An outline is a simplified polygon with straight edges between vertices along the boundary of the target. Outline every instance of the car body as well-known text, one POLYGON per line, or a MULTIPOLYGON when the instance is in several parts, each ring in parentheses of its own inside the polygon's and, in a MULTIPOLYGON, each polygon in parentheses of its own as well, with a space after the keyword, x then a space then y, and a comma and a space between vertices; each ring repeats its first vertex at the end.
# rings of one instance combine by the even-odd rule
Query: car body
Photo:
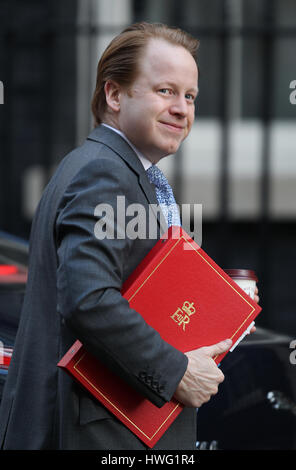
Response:
POLYGON ((18 326, 22 304, 24 296, 27 278, 28 266, 28 241, 13 236, 7 233, 0 231, 0 400, 2 395, 2 391, 4 386, 13 349, 14 341, 18 326))

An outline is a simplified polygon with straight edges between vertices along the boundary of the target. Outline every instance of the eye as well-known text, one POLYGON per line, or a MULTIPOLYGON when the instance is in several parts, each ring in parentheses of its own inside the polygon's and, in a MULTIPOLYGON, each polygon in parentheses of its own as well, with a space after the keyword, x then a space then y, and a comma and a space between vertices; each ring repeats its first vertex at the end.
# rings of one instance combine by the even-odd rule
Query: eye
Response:
POLYGON ((185 98, 190 101, 194 102, 196 97, 194 97, 196 96, 190 93, 189 93, 185 95, 185 98))
POLYGON ((173 94, 173 91, 171 89, 167 88, 163 88, 158 90, 160 91, 159 92, 165 95, 169 96, 173 94))

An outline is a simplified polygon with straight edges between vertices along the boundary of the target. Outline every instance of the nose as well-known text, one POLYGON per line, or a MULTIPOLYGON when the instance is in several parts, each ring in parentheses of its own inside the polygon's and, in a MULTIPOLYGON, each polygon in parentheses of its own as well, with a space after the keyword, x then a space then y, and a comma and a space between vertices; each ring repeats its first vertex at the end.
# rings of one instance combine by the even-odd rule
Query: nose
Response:
POLYGON ((181 117, 186 117, 188 112, 188 104, 184 96, 175 96, 175 97, 172 104, 171 103, 170 111, 172 114, 177 115, 181 117))

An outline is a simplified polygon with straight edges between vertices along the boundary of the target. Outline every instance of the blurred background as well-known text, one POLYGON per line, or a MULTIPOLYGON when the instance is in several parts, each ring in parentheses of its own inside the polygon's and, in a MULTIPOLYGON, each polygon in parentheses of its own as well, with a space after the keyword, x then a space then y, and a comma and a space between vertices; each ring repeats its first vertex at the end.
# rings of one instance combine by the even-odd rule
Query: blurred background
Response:
MULTIPOLYGON (((255 270, 259 279, 260 303, 264 309, 257 322, 258 326, 278 336, 262 337, 266 344, 284 344, 274 364, 265 349, 260 357, 265 359, 257 371, 257 380, 269 365, 269 384, 259 389, 254 386, 250 393, 240 391, 236 403, 248 413, 250 402, 253 407, 263 403, 278 403, 266 393, 275 377, 281 384, 285 375, 283 367, 293 367, 289 362, 289 338, 296 338, 296 301, 295 274, 296 248, 296 106, 293 102, 291 84, 296 78, 296 0, 0 0, 0 117, 0 229, 2 236, 0 247, 0 262, 7 263, 11 260, 20 267, 19 277, 27 260, 27 245, 33 215, 44 188, 56 166, 67 152, 81 144, 93 127, 90 105, 99 57, 109 41, 127 25, 136 21, 155 21, 181 27, 200 39, 199 66, 201 71, 196 118, 191 134, 176 155, 165 159, 160 163, 175 191, 177 202, 203 204, 202 248, 223 268, 245 268, 255 270)), ((13 345, 13 329, 5 335, 6 305, 15 313, 14 324, 16 329, 25 280, 15 277, 8 283, 9 268, 3 267, 0 305, 2 337, 7 345, 9 334, 13 345), (10 295, 9 285, 14 285, 14 296, 10 295)), ((258 350, 255 346, 248 357, 248 372, 258 361, 258 350)), ((230 412, 224 402, 233 401, 233 396, 224 392, 223 423, 230 412)), ((289 424, 295 429, 296 404, 290 406, 289 424)), ((285 393, 296 398, 296 390, 288 380, 285 393)), ((294 447, 296 438, 285 423, 291 441, 287 447, 294 447)), ((213 439, 212 429, 207 433, 205 428, 204 439, 213 439)), ((241 377, 235 377, 236 383, 245 384, 241 377)), ((266 447, 273 445, 271 436, 266 447)), ((216 417, 218 408, 213 408, 216 417)), ((283 445, 288 441, 287 433, 283 445)), ((231 420, 228 429, 233 428, 231 420)))
POLYGON ((33 215, 43 189, 56 165, 66 153, 84 140, 93 126, 90 108, 98 59, 108 42, 126 25, 141 20, 162 22, 182 27, 200 39, 199 62, 201 73, 195 125, 190 136, 184 143, 178 155, 164 159, 161 163, 174 188, 178 203, 202 203, 203 218, 202 247, 224 268, 252 268, 258 274, 261 302, 265 312, 257 322, 281 332, 296 332, 295 304, 296 216, 296 106, 290 102, 290 83, 296 79, 296 1, 290 0, 158 0, 0 0, 0 79, 3 84, 4 104, 0 104, 0 230, 28 239, 33 215))

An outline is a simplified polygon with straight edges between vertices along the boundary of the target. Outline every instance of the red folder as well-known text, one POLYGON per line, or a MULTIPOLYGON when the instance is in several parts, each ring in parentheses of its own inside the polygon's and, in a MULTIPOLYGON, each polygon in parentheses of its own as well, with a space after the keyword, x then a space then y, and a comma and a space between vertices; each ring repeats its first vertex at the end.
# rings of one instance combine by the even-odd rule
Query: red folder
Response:
MULTIPOLYGON (((183 352, 189 351, 200 347, 214 344, 226 338, 231 338, 234 344, 240 339, 261 311, 261 307, 248 296, 189 236, 181 227, 170 227, 167 233, 159 240, 151 251, 123 285, 122 294, 129 302, 130 306, 143 316, 147 323, 158 331, 164 340, 183 352)), ((111 412, 149 447, 152 448, 182 410, 183 406, 174 399, 159 408, 142 396, 114 374, 88 352, 77 340, 58 364, 75 378, 111 412)), ((227 352, 213 358, 219 364, 227 352)))

